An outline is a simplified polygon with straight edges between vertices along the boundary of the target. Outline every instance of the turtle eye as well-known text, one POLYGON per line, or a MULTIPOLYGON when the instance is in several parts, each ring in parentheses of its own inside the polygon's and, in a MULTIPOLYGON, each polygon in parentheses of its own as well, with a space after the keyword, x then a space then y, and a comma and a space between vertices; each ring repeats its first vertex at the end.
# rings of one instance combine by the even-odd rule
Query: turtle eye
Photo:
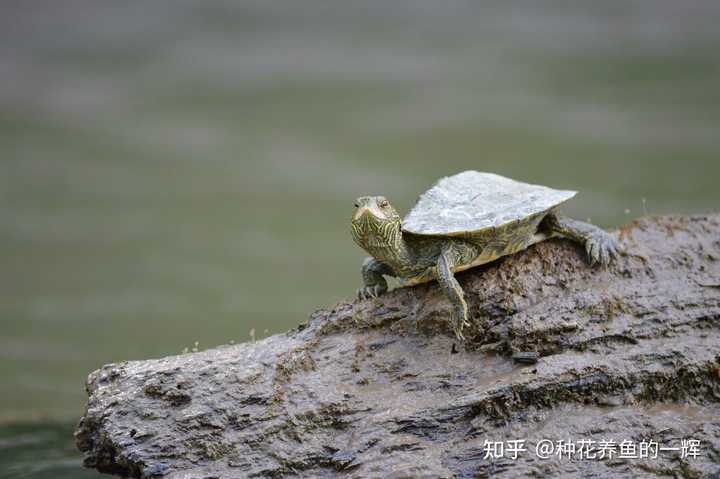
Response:
POLYGON ((379 202, 379 206, 382 208, 384 208, 388 206, 389 204, 387 200, 382 200, 379 202))
POLYGON ((359 207, 359 203, 357 201, 355 202, 354 203, 354 207, 357 207, 355 208, 359 207))

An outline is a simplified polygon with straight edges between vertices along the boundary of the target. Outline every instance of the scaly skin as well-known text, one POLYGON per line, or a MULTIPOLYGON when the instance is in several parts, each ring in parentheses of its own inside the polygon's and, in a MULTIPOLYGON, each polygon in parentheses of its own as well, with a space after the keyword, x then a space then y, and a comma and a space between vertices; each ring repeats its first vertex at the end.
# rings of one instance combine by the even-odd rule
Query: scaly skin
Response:
POLYGON ((616 239, 605 231, 591 224, 575 220, 568 218, 560 217, 553 213, 549 213, 545 217, 541 226, 545 228, 556 236, 564 237, 575 241, 584 245, 591 265, 598 263, 605 265, 609 264, 620 252, 620 246, 616 239))
POLYGON ((402 232, 401 218, 383 196, 357 198, 355 205, 356 209, 351 220, 351 230, 354 241, 371 255, 362 264, 363 286, 356 292, 359 298, 377 297, 387 291, 388 286, 384 276, 393 276, 411 283, 437 280, 443 291, 453 305, 452 325, 458 340, 464 340, 463 327, 469 325, 467 309, 463 291, 454 276, 454 272, 492 261, 497 258, 524 249, 530 244, 549 237, 565 237, 585 245, 591 265, 597 263, 605 265, 615 258, 620 250, 619 244, 611 235, 596 226, 559 216, 550 211, 492 231, 480 232, 469 232, 463 236, 426 236, 402 232))

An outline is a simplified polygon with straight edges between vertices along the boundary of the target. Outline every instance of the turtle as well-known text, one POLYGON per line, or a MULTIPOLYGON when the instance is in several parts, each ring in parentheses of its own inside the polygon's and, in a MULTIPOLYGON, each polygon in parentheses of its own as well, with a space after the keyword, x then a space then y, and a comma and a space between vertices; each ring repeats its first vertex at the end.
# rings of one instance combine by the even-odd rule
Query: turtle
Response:
POLYGON ((591 267, 596 264, 607 265, 621 253, 621 247, 613 236, 599 227, 559 215, 556 208, 576 195, 576 191, 562 190, 521 182, 495 174, 469 170, 442 178, 421 196, 403 220, 385 196, 363 196, 356 199, 351 221, 351 232, 354 242, 370 255, 363 261, 361 269, 363 284, 356 294, 362 300, 381 295, 389 289, 385 276, 399 278, 402 287, 436 280, 452 305, 451 324, 457 338, 464 341, 463 328, 469 325, 467 307, 462 288, 454 277, 454 273, 478 266, 525 249, 531 245, 555 237, 567 238, 584 245, 591 267))

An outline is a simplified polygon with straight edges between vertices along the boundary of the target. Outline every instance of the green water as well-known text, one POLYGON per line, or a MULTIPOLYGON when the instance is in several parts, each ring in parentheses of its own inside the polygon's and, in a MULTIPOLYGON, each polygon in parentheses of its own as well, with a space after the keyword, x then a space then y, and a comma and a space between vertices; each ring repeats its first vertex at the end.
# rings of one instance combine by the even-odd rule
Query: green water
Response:
POLYGON ((169 355, 198 344, 200 348, 281 332, 305 319, 313 309, 349 297, 358 285, 361 254, 349 238, 348 223, 354 196, 384 193, 402 212, 438 177, 471 168, 582 192, 564 211, 609 227, 647 212, 704 212, 720 205, 720 31, 718 2, 485 2, 272 2, 17 2, 0 6, 0 425, 0 477, 81 477, 70 433, 84 406, 83 381, 89 372, 108 362, 169 355))
POLYGON ((77 450, 72 440, 72 434, 73 426, 68 423, 59 423, 52 421, 45 421, 41 423, 12 424, 0 426, 0 478, 65 479, 78 479, 107 477, 91 470, 81 469, 77 450))

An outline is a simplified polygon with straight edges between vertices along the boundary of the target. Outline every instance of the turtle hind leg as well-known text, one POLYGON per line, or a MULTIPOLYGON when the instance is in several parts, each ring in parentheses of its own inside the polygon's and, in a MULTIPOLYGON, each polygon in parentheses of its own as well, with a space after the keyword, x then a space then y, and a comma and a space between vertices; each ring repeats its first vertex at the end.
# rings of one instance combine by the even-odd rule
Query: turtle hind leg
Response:
POLYGON ((363 262, 361 270, 363 281, 363 286, 357 290, 357 298, 363 300, 372 297, 377 297, 387 291, 388 285, 386 280, 383 275, 396 276, 395 272, 386 264, 368 256, 363 262))
POLYGON ((591 266, 598 262, 602 265, 607 265, 618 256, 622 249, 617 240, 607 232, 596 226, 591 224, 576 220, 559 216, 551 212, 544 218, 540 226, 540 230, 548 233, 554 236, 558 236, 568 238, 581 244, 585 247, 591 266))
POLYGON ((453 269, 456 263, 454 251, 451 247, 444 247, 438 259, 437 266, 437 274, 438 282, 453 306, 453 312, 451 321, 456 337, 461 341, 465 340, 464 336, 462 332, 464 326, 469 326, 467 315, 467 305, 464 299, 464 292, 456 279, 454 278, 453 269))

